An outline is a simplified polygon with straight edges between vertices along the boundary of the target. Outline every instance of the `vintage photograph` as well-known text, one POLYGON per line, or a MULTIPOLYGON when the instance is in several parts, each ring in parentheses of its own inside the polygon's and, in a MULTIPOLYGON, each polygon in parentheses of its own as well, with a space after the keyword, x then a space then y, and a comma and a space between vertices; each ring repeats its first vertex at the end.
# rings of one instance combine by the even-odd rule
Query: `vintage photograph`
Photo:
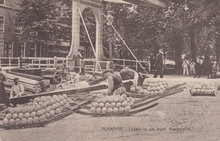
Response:
POLYGON ((220 0, 0 0, 0 141, 220 141, 220 24, 220 0))

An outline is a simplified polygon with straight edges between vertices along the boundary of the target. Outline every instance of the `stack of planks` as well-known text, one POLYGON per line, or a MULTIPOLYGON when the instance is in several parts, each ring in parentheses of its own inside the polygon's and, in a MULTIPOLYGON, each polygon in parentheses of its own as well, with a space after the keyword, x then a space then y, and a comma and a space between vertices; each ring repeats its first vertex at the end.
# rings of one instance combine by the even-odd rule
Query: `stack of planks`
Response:
POLYGON ((6 91, 9 92, 10 92, 10 90, 13 84, 14 84, 13 82, 14 78, 18 78, 20 83, 21 84, 23 85, 25 90, 25 94, 30 94, 37 93, 41 92, 45 90, 45 88, 49 87, 50 85, 49 83, 45 83, 45 82, 42 77, 26 74, 15 72, 7 72, 6 75, 7 73, 7 77, 8 79, 6 83, 5 81, 6 91))

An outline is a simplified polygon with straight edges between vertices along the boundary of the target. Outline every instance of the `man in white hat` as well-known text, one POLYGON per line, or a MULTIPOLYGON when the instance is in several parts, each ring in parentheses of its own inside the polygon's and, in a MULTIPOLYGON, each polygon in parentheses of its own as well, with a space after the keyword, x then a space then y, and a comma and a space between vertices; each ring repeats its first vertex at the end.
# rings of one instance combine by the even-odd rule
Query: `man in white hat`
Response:
POLYGON ((0 104, 6 104, 4 105, 9 106, 10 102, 9 101, 9 96, 6 92, 4 82, 7 81, 7 77, 5 73, 4 72, 0 72, 0 104))

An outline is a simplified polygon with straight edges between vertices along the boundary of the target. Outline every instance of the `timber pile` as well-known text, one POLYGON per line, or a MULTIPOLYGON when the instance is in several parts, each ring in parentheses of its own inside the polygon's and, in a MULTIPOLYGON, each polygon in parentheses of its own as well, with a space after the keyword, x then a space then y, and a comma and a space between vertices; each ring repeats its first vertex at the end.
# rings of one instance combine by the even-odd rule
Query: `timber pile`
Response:
POLYGON ((10 90, 13 84, 14 84, 13 80, 15 79, 13 78, 19 78, 19 82, 24 86, 25 92, 26 94, 30 94, 42 92, 43 91, 50 86, 48 82, 47 84, 46 81, 44 81, 41 77, 37 76, 29 75, 30 74, 25 74, 14 72, 7 72, 7 76, 8 80, 9 81, 5 82, 6 90, 8 92, 10 92, 10 90))

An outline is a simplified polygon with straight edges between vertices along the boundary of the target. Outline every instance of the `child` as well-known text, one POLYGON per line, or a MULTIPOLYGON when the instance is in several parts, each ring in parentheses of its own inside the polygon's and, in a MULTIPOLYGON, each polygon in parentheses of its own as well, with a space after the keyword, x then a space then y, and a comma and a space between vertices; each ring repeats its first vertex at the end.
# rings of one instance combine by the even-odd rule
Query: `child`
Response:
POLYGON ((214 61, 212 66, 211 75, 212 78, 216 78, 217 70, 218 70, 217 61, 214 61))
POLYGON ((183 75, 189 75, 189 71, 188 67, 189 63, 187 59, 184 59, 182 66, 183 68, 183 75))

